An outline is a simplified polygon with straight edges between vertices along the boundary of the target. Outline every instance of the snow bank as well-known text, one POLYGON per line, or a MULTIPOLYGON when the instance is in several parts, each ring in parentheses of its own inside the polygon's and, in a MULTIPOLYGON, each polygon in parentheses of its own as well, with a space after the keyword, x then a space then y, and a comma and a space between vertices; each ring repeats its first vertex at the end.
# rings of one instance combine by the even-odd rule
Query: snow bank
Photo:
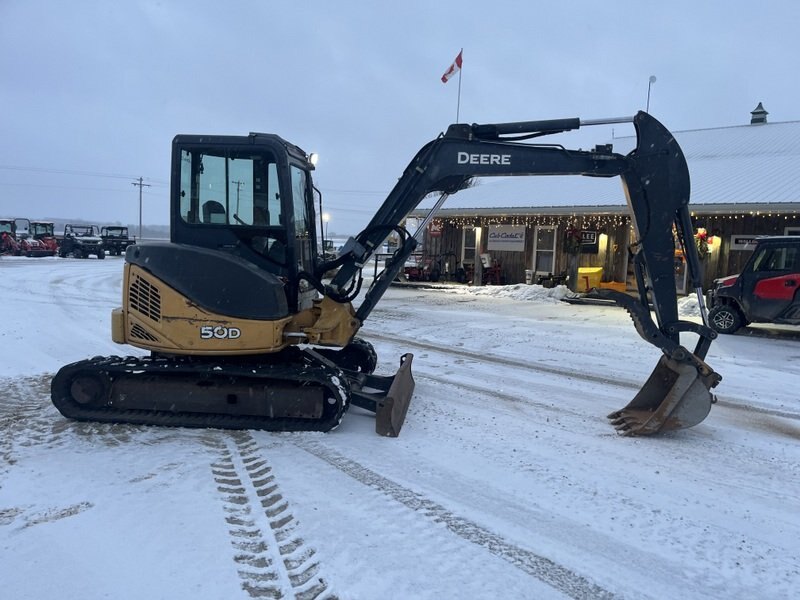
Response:
POLYGON ((540 285, 516 284, 504 286, 480 286, 446 285, 436 287, 450 293, 487 297, 499 297, 531 302, 552 303, 560 301, 564 298, 574 294, 565 286, 561 285, 551 288, 545 288, 540 285))
MULTIPOLYGON (((555 303, 576 294, 563 285, 556 286, 552 288, 545 288, 540 285, 517 284, 504 286, 469 286, 444 284, 436 287, 450 293, 487 297, 499 297, 522 301, 545 303, 555 303)), ((678 299, 678 307, 679 315, 683 317, 695 317, 700 318, 700 311, 697 296, 693 294, 678 299)))

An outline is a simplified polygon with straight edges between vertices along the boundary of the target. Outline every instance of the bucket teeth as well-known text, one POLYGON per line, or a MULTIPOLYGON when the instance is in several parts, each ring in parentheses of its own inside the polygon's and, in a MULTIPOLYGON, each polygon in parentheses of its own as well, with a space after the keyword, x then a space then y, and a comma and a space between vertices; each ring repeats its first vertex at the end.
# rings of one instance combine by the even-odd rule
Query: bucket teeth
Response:
POLYGON ((661 428, 656 428, 651 431, 646 426, 648 420, 652 418, 653 413, 649 412, 623 409, 609 414, 608 417, 615 429, 619 434, 624 436, 643 435, 656 432, 661 428))

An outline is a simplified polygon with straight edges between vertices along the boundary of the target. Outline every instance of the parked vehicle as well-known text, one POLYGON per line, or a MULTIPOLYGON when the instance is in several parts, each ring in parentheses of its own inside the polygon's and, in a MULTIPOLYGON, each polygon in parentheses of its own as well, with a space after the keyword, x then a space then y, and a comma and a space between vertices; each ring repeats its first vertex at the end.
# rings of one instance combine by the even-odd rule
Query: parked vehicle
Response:
POLYGON ((57 254, 59 244, 54 232, 54 223, 52 222, 30 221, 30 231, 31 235, 34 239, 38 240, 51 251, 51 257, 57 254))
POLYGON ((5 255, 20 255, 19 246, 16 237, 16 223, 14 219, 0 219, 0 254, 5 255))
POLYGON ((77 258, 87 258, 91 255, 96 255, 98 259, 105 259, 105 248, 95 225, 81 225, 65 224, 64 236, 59 248, 59 256, 63 258, 70 256, 77 258))
POLYGON ((326 261, 331 261, 335 259, 337 255, 337 253, 332 240, 323 240, 322 245, 322 252, 320 258, 326 261))
POLYGON ((129 238, 129 234, 128 227, 120 226, 106 226, 101 228, 100 236, 103 242, 104 247, 111 255, 118 256, 125 253, 127 247, 136 243, 135 240, 129 238))
POLYGON ((730 334, 751 323, 768 323, 800 325, 800 236, 771 236, 757 239, 755 250, 740 274, 716 279, 713 288, 708 294, 709 324, 716 332, 730 334))
POLYGON ((51 238, 47 242, 40 236, 35 235, 33 224, 29 219, 23 218, 15 219, 16 231, 16 236, 19 249, 19 254, 28 257, 51 257, 55 255, 57 250, 57 245, 51 231, 51 238))

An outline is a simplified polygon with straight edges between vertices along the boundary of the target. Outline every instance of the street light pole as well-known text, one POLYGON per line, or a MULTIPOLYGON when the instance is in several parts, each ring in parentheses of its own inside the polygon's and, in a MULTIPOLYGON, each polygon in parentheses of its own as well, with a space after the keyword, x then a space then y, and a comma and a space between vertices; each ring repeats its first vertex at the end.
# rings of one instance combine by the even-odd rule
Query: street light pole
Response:
POLYGON ((322 218, 324 225, 324 229, 323 234, 324 232, 323 243, 323 250, 324 248, 324 243, 328 238, 328 224, 330 220, 330 214, 326 212, 327 213, 322 213, 322 218))
POLYGON ((142 187, 150 187, 150 184, 143 184, 143 178, 139 177, 137 181, 133 182, 132 185, 139 187, 139 238, 141 241, 142 235, 142 187))
POLYGON ((649 77, 648 88, 647 99, 646 108, 646 112, 649 113, 650 95, 651 88, 652 84, 656 82, 656 78, 653 74, 649 77))

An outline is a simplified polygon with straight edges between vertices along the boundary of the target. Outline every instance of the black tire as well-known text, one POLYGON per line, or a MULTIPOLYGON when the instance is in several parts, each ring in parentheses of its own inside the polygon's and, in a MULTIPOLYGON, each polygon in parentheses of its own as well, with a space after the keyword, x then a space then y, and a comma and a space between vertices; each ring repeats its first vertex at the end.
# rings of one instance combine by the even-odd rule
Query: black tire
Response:
POLYGON ((97 254, 97 258, 100 259, 104 259, 105 257, 105 251, 101 251, 97 254))
POLYGON ((377 355, 372 344, 360 338, 354 338, 351 343, 339 350, 327 349, 319 349, 318 352, 331 360, 340 368, 372 375, 377 365, 377 355))
POLYGON ((736 307, 727 305, 720 305, 711 309, 709 313, 709 325, 715 332, 726 334, 733 334, 744 325, 744 317, 736 307))
POLYGON ((348 356, 349 362, 355 365, 357 370, 363 373, 372 374, 377 366, 377 354, 372 344, 365 340, 356 337, 343 350, 348 356))

